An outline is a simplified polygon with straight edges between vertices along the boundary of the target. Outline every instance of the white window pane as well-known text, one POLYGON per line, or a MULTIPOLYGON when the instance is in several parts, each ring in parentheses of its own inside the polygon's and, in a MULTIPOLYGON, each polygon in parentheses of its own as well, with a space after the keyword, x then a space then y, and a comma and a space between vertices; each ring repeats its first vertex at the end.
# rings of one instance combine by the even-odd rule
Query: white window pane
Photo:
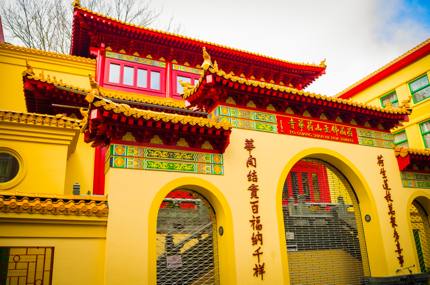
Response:
POLYGON ((418 102, 430 97, 430 86, 427 87, 422 89, 414 93, 413 95, 416 101, 418 102))
POLYGON ((423 133, 425 133, 430 132, 430 122, 426 122, 422 124, 421 125, 421 129, 423 133))
POLYGON ((424 76, 410 83, 410 87, 413 92, 429 84, 429 82, 427 76, 424 76))
POLYGON ((109 82, 114 83, 119 83, 120 79, 120 65, 116 64, 110 63, 109 68, 109 82))
POLYGON ((138 87, 147 88, 147 70, 142 69, 138 69, 137 80, 137 85, 138 87))
POLYGON ((394 137, 394 143, 396 144, 403 141, 407 140, 407 137, 405 132, 401 132, 403 133, 395 134, 394 137))
POLYGON ((430 134, 424 136, 423 137, 425 144, 426 148, 430 148, 430 134))
POLYGON ((125 66, 124 69, 124 73, 123 84, 127 85, 131 85, 132 86, 134 82, 134 68, 132 67, 125 66))
POLYGON ((395 92, 392 92, 391 94, 384 96, 381 100, 383 108, 384 107, 391 103, 391 106, 394 107, 398 107, 398 101, 397 96, 395 92))
POLYGON ((160 72, 151 71, 150 74, 151 78, 150 79, 150 88, 156 90, 160 90, 160 72))
POLYGON ((176 89, 178 94, 182 94, 183 92, 183 88, 181 84, 180 85, 180 81, 190 83, 191 85, 191 78, 186 77, 182 76, 177 76, 176 79, 177 77, 176 84, 176 89))

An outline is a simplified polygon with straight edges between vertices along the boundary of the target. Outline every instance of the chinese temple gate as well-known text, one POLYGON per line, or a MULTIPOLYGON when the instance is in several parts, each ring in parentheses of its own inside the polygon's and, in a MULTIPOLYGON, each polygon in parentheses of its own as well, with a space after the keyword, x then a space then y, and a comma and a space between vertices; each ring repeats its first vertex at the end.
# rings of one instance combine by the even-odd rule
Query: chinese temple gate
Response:
MULTIPOLYGON (((397 108, 380 108, 348 100, 308 92, 304 89, 325 72, 326 63, 312 64, 291 62, 122 22, 88 10, 75 1, 74 8, 70 58, 79 64, 92 66, 93 74, 60 78, 69 71, 53 73, 33 59, 27 59, 18 73, 27 112, 0 111, 0 120, 15 140, 15 129, 22 125, 37 129, 33 137, 48 134, 32 143, 33 154, 25 153, 26 146, 0 145, 0 151, 12 155, 19 163, 2 169, 5 181, 18 175, 24 181, 33 175, 29 166, 27 176, 18 171, 21 162, 32 156, 48 143, 60 153, 51 157, 65 172, 65 193, 53 190, 54 196, 21 194, 20 181, 10 186, 17 194, 0 191, 0 207, 5 215, 25 214, 43 220, 46 215, 60 215, 26 238, 17 231, 25 232, 32 222, 23 221, 15 228, 4 226, 10 236, 0 237, 0 283, 13 284, 30 280, 27 273, 18 271, 16 259, 30 254, 32 246, 37 246, 52 266, 33 274, 44 274, 43 284, 379 284, 388 278, 427 271, 430 263, 428 214, 430 199, 417 196, 409 202, 402 198, 403 185, 400 176, 421 169, 425 177, 428 170, 428 153, 394 151, 391 129, 407 121, 411 111, 406 101, 397 108), (85 264, 89 275, 75 274, 68 279, 63 278, 70 249, 87 249, 77 266, 81 272, 85 264), (22 248, 25 254, 11 253, 22 248), (45 237, 45 232, 54 235, 52 239, 45 237)), ((38 157, 32 163, 47 172, 51 168, 38 157)))

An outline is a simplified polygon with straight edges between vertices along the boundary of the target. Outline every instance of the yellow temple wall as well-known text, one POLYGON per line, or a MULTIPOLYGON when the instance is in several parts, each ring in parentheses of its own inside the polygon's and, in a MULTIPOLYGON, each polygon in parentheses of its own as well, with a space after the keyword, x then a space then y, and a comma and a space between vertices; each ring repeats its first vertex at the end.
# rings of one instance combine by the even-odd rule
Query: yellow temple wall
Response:
MULTIPOLYGON (((82 135, 76 144, 76 151, 72 152, 67 157, 62 146, 58 146, 54 141, 48 142, 25 143, 6 140, 0 134, 0 147, 7 146, 17 151, 22 157, 28 171, 22 182, 13 190, 24 192, 44 193, 71 194, 73 183, 78 182, 81 186, 81 193, 92 192, 94 164, 94 149, 83 142, 82 135)), ((22 112, 27 112, 24 95, 22 74, 25 69, 27 63, 32 66, 36 74, 43 72, 46 76, 55 77, 70 85, 89 89, 90 87, 88 75, 95 76, 95 60, 26 48, 0 42, 0 86, 2 86, 2 94, 0 102, 0 110, 6 110, 22 112)))
MULTIPOLYGON (((411 97, 411 93, 409 89, 408 83, 418 77, 426 73, 430 80, 430 54, 396 72, 353 96, 351 100, 367 103, 376 106, 381 107, 380 98, 392 91, 395 90, 397 95, 399 104, 403 101, 411 97)), ((393 130, 393 134, 405 130, 408 140, 409 148, 422 149, 425 147, 421 134, 419 123, 426 121, 430 119, 430 97, 415 104, 412 98, 410 104, 413 109, 412 113, 409 117, 409 122, 405 122, 402 127, 393 130)))
POLYGON ((54 247, 53 270, 53 274, 52 285, 69 285, 78 284, 85 285, 104 284, 105 240, 106 222, 84 217, 68 217, 66 223, 60 215, 54 219, 50 219, 45 215, 29 214, 2 214, 0 218, 0 246, 17 247, 27 247, 30 245, 36 247, 54 247))
POLYGON ((33 126, 22 124, 6 123, 4 122, 0 124, 0 150, 13 152, 20 162, 20 171, 15 179, 9 182, 2 184, 0 189, 12 192, 41 193, 64 194, 64 183, 66 176, 66 167, 68 154, 73 150, 75 137, 78 130, 74 130, 42 126, 33 126))
POLYGON ((106 276, 107 284, 154 284, 156 276, 156 222, 159 205, 165 196, 172 190, 178 187, 185 186, 199 192, 207 198, 214 208, 219 226, 224 226, 224 236, 218 236, 221 284, 289 284, 288 264, 282 210, 282 187, 289 171, 297 161, 305 157, 319 158, 335 166, 348 178, 354 188, 360 203, 361 214, 370 266, 371 276, 386 276, 395 275, 399 265, 397 261, 391 225, 389 221, 388 209, 377 159, 378 155, 383 154, 397 217, 398 229, 406 267, 416 262, 414 255, 413 240, 409 234, 408 210, 409 206, 401 182, 396 160, 392 149, 376 148, 343 143, 234 129, 230 139, 231 143, 224 154, 224 176, 201 175, 167 172, 110 168, 107 174, 106 189, 108 194, 110 210, 106 246, 106 276), (264 227, 263 259, 266 265, 266 272, 263 282, 252 276, 255 259, 252 255, 249 196, 246 164, 248 153, 243 149, 244 141, 250 138, 254 139, 255 148, 252 155, 257 158, 261 221, 264 227), (128 270, 129 275, 119 275, 114 272, 128 270), (363 220, 366 214, 371 215, 370 223, 363 220))
POLYGON ((76 150, 72 153, 67 161, 66 168, 66 172, 64 194, 73 194, 73 183, 80 183, 80 194, 88 194, 88 192, 93 193, 94 160, 94 149, 88 144, 84 142, 83 138, 83 134, 80 134, 76 146, 76 150))

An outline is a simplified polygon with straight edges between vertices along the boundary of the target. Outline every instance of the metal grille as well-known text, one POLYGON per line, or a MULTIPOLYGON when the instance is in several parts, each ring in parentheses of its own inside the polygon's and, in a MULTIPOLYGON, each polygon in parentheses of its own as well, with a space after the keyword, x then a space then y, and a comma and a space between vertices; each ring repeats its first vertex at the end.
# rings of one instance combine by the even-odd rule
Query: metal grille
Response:
POLYGON ((30 284, 41 285, 50 285, 52 277, 53 254, 54 248, 52 247, 0 247, 0 285, 26 285, 30 284))
POLYGON ((188 190, 179 189, 171 192, 167 195, 159 209, 157 223, 157 284, 219 284, 218 265, 216 242, 216 223, 214 211, 210 205, 202 196, 195 192, 188 190))
POLYGON ((425 211, 423 207, 416 201, 410 206, 410 215, 412 227, 413 235, 416 247, 416 251, 419 263, 419 268, 421 272, 430 272, 430 228, 428 216, 425 211))
POLYGON ((362 284, 364 274, 368 272, 368 263, 363 236, 363 232, 357 200, 350 185, 344 176, 332 166, 322 161, 313 159, 305 159, 298 162, 291 170, 284 185, 283 200, 284 224, 285 226, 291 284, 309 285, 320 284, 362 284))

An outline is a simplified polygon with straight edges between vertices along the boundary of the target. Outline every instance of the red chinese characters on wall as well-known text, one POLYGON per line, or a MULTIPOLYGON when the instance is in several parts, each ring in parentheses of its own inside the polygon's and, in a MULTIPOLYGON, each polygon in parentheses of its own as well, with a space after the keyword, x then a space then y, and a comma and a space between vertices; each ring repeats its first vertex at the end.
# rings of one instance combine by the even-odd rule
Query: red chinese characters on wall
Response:
POLYGON ((299 136, 335 141, 351 143, 358 144, 358 138, 356 128, 339 124, 329 123, 325 121, 309 119, 305 118, 300 118, 289 116, 277 116, 278 133, 299 136))
POLYGON ((402 254, 403 249, 400 244, 399 238, 399 234, 397 230, 397 226, 395 212, 393 206, 393 202, 391 194, 391 189, 388 183, 388 179, 384 165, 384 159, 382 155, 377 155, 377 165, 379 166, 382 179, 383 183, 382 184, 382 188, 385 193, 384 199, 386 200, 388 208, 388 213, 390 221, 391 226, 393 230, 393 236, 395 243, 396 247, 395 252, 396 252, 398 261, 402 268, 404 264, 404 258, 402 254))
POLYGON ((253 276, 259 278, 264 279, 264 274, 266 273, 265 264, 263 261, 263 225, 261 221, 261 215, 259 210, 259 206, 260 200, 259 193, 260 191, 258 183, 257 164, 257 159, 252 154, 252 152, 255 148, 253 139, 246 139, 245 142, 244 149, 248 151, 249 155, 246 162, 247 171, 247 175, 246 179, 248 183, 247 189, 249 192, 249 202, 251 213, 250 225, 252 230, 251 243, 253 250, 252 254, 255 259, 255 263, 253 267, 253 276))

